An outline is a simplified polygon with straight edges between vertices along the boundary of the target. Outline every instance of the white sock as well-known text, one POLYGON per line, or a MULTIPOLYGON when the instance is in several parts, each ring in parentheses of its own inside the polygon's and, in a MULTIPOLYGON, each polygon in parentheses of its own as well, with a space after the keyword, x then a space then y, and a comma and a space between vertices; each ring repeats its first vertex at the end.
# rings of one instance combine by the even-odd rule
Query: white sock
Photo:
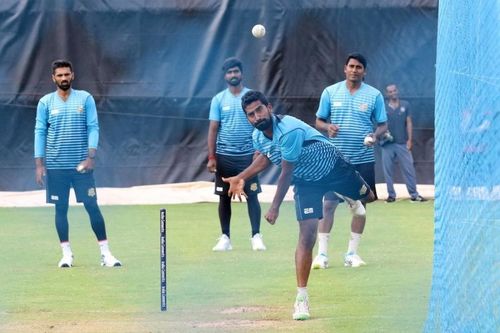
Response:
POLYGON ((306 298, 308 297, 307 288, 308 287, 297 287, 297 296, 306 297, 306 298))
POLYGON ((72 251, 69 242, 62 242, 64 243, 60 243, 61 248, 63 253, 63 256, 72 256, 72 251))
POLYGON ((328 243, 330 235, 329 233, 318 233, 318 254, 322 254, 326 256, 328 256, 328 243))
POLYGON ((351 232, 351 237, 349 241, 348 248, 348 253, 357 253, 358 248, 361 237, 362 234, 351 232))
POLYGON ((110 252, 108 242, 107 240, 103 240, 98 242, 100 249, 101 255, 106 255, 110 254, 110 252))

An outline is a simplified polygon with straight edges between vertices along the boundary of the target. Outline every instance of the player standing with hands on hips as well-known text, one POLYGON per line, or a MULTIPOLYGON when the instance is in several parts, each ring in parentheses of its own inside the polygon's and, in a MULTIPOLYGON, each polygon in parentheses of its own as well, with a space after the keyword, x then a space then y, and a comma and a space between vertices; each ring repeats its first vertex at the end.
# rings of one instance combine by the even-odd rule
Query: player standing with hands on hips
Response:
POLYGON ((375 199, 369 187, 333 144, 322 134, 311 126, 292 116, 277 116, 272 114, 272 106, 261 92, 249 91, 242 98, 242 106, 247 119, 256 129, 253 133, 253 145, 259 153, 250 166, 238 174, 223 180, 231 185, 227 193, 233 197, 247 196, 245 190, 246 182, 273 163, 281 168, 275 195, 265 218, 271 225, 277 221, 281 204, 292 182, 294 183, 294 196, 296 215, 299 226, 299 237, 295 255, 297 290, 293 316, 293 320, 305 320, 310 318, 307 286, 312 260, 312 254, 316 239, 318 220, 322 215, 322 198, 327 191, 335 191, 347 201, 354 216, 362 216, 366 213, 361 201, 369 202, 375 199))
POLYGON ((57 90, 42 97, 39 102, 37 108, 34 142, 34 154, 36 166, 36 182, 43 187, 45 175, 47 183, 46 189, 47 203, 55 203, 55 224, 63 254, 62 258, 59 262, 58 267, 73 267, 73 255, 69 241, 69 227, 67 214, 69 206, 69 189, 73 187, 78 202, 82 202, 89 216, 91 225, 99 244, 101 255, 101 265, 109 267, 121 266, 121 262, 114 257, 109 249, 104 220, 97 203, 96 189, 93 175, 99 132, 97 113, 95 102, 92 96, 86 91, 73 89, 71 86, 74 79, 73 65, 68 60, 57 60, 52 63, 52 80, 56 84, 57 90))
MULTIPOLYGON (((332 142, 357 170, 373 191, 376 199, 375 176, 375 158, 373 146, 376 142, 387 130, 387 117, 384 104, 384 99, 380 91, 363 82, 366 73, 367 61, 361 54, 353 53, 348 55, 344 67, 345 80, 325 88, 321 96, 319 105, 316 115, 316 128, 326 133, 332 142), (376 129, 373 134, 373 120, 376 124, 376 129)), ((334 214, 340 199, 333 193, 329 193, 324 197, 323 220, 319 223, 318 236, 318 253, 313 263, 313 268, 328 268, 328 242, 334 219, 334 214)), ((344 257, 344 265, 350 267, 358 267, 365 264, 358 254, 358 248, 366 221, 366 215, 361 216, 353 216, 351 223, 351 235, 348 245, 348 249, 344 257)))
MULTIPOLYGON (((216 95, 211 102, 209 117, 210 121, 208 135, 208 158, 207 167, 208 171, 215 174, 215 194, 219 195, 219 201, 218 212, 222 234, 219 238, 217 244, 213 247, 213 251, 225 251, 232 250, 232 245, 230 240, 231 204, 231 198, 227 195, 228 185, 222 181, 222 177, 230 177, 236 175, 252 163, 255 151, 252 144, 252 126, 247 120, 241 107, 241 98, 249 89, 242 85, 242 63, 239 59, 232 57, 225 60, 222 68, 227 88, 216 95)), ((251 237, 251 246, 254 251, 261 251, 266 250, 260 231, 261 217, 261 209, 257 194, 262 191, 257 176, 249 180, 245 189, 248 195, 247 201, 248 213, 250 220, 252 232, 251 237)))

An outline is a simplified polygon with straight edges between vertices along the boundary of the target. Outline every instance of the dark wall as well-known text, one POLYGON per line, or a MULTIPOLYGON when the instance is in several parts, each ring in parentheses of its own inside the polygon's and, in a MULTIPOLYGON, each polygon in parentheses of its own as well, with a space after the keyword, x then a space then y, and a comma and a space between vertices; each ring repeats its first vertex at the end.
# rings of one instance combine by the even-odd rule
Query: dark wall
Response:
MULTIPOLYGON (((397 82, 403 97, 412 103, 414 111, 415 144, 414 155, 419 183, 433 183, 434 66, 436 49, 437 1, 379 1, 377 5, 366 5, 364 1, 184 1, 156 1, 134 2, 115 0, 105 1, 29 1, 5 0, 0 3, 0 157, 0 190, 34 190, 33 134, 36 106, 39 98, 54 89, 50 76, 50 62, 56 58, 68 58, 73 61, 76 78, 74 87, 91 92, 97 100, 101 132, 96 175, 98 186, 124 186, 204 180, 212 179, 205 169, 209 103, 212 96, 225 87, 220 67, 224 58, 235 55, 244 61, 244 80, 247 86, 261 90, 270 96, 277 112, 291 114, 313 124, 320 93, 326 86, 343 79, 343 63, 348 52, 359 51, 368 58, 366 82, 382 90, 387 83, 397 82), (268 34, 258 41, 249 32, 255 23, 265 24, 268 34)), ((263 177, 269 183, 276 176, 274 171, 263 177)), ((378 168, 378 181, 384 181, 378 168)))

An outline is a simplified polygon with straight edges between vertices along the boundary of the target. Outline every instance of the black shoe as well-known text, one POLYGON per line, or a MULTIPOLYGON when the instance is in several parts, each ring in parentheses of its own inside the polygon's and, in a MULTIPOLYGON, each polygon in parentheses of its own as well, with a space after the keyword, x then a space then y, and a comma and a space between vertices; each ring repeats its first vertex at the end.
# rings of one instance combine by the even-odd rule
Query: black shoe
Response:
POLYGON ((411 202, 424 202, 428 201, 428 200, 419 195, 417 197, 413 198, 411 198, 411 202))
POLYGON ((384 201, 387 203, 391 203, 396 201, 397 200, 393 197, 390 197, 390 196, 384 201))

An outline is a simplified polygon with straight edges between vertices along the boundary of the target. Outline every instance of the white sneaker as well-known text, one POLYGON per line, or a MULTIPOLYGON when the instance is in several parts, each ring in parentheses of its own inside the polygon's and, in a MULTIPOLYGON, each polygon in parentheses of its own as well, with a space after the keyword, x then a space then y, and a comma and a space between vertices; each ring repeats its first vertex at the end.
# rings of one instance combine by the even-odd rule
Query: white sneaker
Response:
POLYGON ((328 268, 329 264, 328 263, 328 257, 324 254, 320 253, 322 254, 318 254, 313 261, 312 266, 313 269, 324 269, 328 268))
POLYGON ((117 267, 122 266, 121 262, 110 253, 109 254, 103 255, 101 255, 101 266, 112 267, 117 267))
POLYGON ((294 306, 293 320, 306 320, 310 319, 309 306, 308 301, 308 297, 306 296, 301 296, 297 295, 294 306))
POLYGON ((231 242, 228 236, 224 234, 222 234, 218 239, 218 241, 216 245, 214 246, 212 250, 215 251, 227 251, 232 250, 232 247, 231 242))
POLYGON ((345 255, 344 262, 344 266, 349 267, 359 267, 367 264, 355 253, 348 253, 345 255))
POLYGON ((260 233, 256 233, 251 239, 252 249, 254 251, 265 251, 266 249, 266 247, 263 242, 262 236, 260 233))
POLYGON ((69 268, 73 266, 73 255, 63 255, 62 259, 60 261, 59 260, 58 267, 63 268, 69 268))

